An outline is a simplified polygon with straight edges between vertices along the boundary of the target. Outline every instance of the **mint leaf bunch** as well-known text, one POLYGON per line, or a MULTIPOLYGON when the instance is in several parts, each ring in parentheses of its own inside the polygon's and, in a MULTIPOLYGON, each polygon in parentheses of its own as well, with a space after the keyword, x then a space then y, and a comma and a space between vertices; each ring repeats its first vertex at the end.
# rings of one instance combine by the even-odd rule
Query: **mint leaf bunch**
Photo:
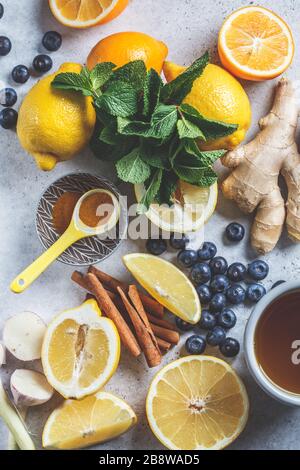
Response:
POLYGON ((71 90, 92 97, 97 115, 97 123, 90 145, 98 159, 114 161, 118 176, 121 180, 134 184, 144 184, 145 192, 141 204, 142 211, 147 211, 152 202, 172 204, 172 198, 179 179, 201 187, 211 186, 218 178, 213 169, 214 162, 223 155, 226 151, 201 151, 196 142, 220 138, 231 134, 237 129, 237 125, 208 119, 201 115, 196 108, 184 103, 184 99, 190 92, 196 79, 200 77, 209 62, 209 54, 205 53, 173 81, 165 84, 157 72, 151 68, 148 72, 143 61, 133 61, 119 68, 109 62, 99 64, 91 71, 84 67, 80 74, 70 73, 57 74, 51 85, 62 90, 71 90))

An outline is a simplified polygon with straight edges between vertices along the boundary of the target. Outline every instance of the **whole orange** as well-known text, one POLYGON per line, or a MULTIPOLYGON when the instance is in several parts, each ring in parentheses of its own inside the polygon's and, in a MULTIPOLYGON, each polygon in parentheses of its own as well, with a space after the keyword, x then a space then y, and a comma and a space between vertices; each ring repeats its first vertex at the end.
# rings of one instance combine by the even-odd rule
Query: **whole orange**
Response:
POLYGON ((121 32, 109 36, 99 41, 92 49, 87 59, 87 65, 90 70, 94 68, 97 63, 106 62, 112 62, 118 67, 120 67, 131 61, 138 60, 143 60, 148 70, 153 67, 160 75, 163 65, 168 53, 168 48, 164 43, 146 34, 138 32, 121 32))

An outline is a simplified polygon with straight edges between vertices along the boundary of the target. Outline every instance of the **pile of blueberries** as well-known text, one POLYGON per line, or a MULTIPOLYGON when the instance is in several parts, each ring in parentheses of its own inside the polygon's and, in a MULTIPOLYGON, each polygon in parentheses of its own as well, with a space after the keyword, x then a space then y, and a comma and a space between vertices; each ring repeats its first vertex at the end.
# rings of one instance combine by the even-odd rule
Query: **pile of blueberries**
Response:
MULTIPOLYGON (((256 260, 250 263, 247 268, 242 262, 235 262, 229 266, 227 260, 221 256, 217 256, 217 246, 211 242, 204 242, 200 250, 185 249, 189 241, 187 236, 178 237, 173 234, 170 239, 170 244, 173 249, 180 250, 177 256, 178 263, 181 267, 190 269, 190 278, 195 285, 202 306, 207 306, 202 311, 201 320, 197 326, 201 329, 207 331, 206 337, 199 335, 193 335, 186 340, 186 349, 189 354, 201 354, 205 351, 207 343, 211 346, 218 346, 222 354, 226 357, 234 357, 240 352, 240 344, 236 339, 226 336, 226 333, 236 325, 237 318, 233 310, 229 307, 233 305, 237 306, 246 302, 257 303, 266 293, 265 287, 258 282, 266 278, 269 272, 269 265, 264 260, 256 260)), ((232 243, 240 242, 245 237, 245 229, 241 224, 234 222, 226 227, 225 236, 232 243)), ((160 255, 167 250, 167 242, 161 238, 157 240, 152 239, 147 241, 147 249, 151 254, 160 255)), ((177 326, 183 331, 190 331, 193 326, 177 318, 177 326)))
MULTIPOLYGON (((17 94, 14 88, 7 87, 0 91, 0 104, 5 108, 0 113, 0 125, 5 129, 9 129, 14 128, 17 122, 18 114, 16 110, 12 108, 17 101, 17 94)), ((62 41, 61 35, 55 31, 49 31, 43 36, 42 43, 45 49, 52 52, 57 50, 61 47, 62 41)), ((33 69, 36 73, 41 74, 48 72, 52 67, 53 63, 51 57, 45 54, 39 54, 34 59, 32 65, 33 69)), ((27 66, 19 64, 14 67, 11 73, 12 79, 19 84, 23 84, 27 82, 30 77, 30 70, 27 66)), ((0 56, 5 56, 9 54, 12 48, 12 44, 9 38, 5 36, 0 36, 0 56)), ((4 7, 0 2, 0 20, 4 14, 4 7)))

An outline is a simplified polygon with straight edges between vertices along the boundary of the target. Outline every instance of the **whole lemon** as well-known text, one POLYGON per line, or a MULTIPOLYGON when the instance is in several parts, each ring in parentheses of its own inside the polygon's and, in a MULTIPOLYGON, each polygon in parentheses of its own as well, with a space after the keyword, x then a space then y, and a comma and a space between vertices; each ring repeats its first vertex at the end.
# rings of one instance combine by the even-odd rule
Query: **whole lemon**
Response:
POLYGON ((159 74, 161 73, 164 61, 168 53, 168 48, 164 43, 146 34, 137 32, 121 32, 106 37, 98 42, 91 51, 87 59, 87 65, 90 70, 94 68, 97 63, 104 62, 112 62, 118 67, 120 67, 131 61, 138 60, 143 60, 148 70, 151 68, 155 69, 159 74))
POLYGON ((57 72, 42 79, 30 90, 24 99, 20 108, 17 126, 17 132, 20 142, 24 149, 34 157, 39 168, 46 171, 52 170, 58 162, 71 159, 87 145, 92 135, 96 119, 95 111, 90 97, 84 97, 79 93, 56 89, 51 86, 52 81, 58 73, 69 72, 79 73, 82 67, 78 64, 70 63, 64 63, 57 72))
MULTIPOLYGON (((204 116, 210 119, 222 121, 226 123, 238 125, 238 129, 232 134, 216 140, 198 144, 204 150, 226 149, 230 150, 234 148, 243 141, 251 123, 251 107, 248 96, 242 86, 232 75, 222 68, 213 64, 208 64, 203 73, 195 82, 191 91, 184 100, 184 102, 194 107, 204 116)), ((167 81, 172 81, 187 68, 169 62, 165 62, 163 70, 167 81)))

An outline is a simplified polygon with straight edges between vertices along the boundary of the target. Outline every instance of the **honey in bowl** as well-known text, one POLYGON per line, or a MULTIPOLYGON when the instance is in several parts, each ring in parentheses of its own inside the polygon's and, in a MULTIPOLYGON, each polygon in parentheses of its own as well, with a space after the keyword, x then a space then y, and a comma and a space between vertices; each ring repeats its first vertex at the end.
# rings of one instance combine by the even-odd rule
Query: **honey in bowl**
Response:
POLYGON ((255 334, 255 351, 258 363, 264 373, 273 384, 286 391, 295 394, 300 395, 300 290, 289 292, 274 300, 266 309, 262 315, 256 327, 255 334))

